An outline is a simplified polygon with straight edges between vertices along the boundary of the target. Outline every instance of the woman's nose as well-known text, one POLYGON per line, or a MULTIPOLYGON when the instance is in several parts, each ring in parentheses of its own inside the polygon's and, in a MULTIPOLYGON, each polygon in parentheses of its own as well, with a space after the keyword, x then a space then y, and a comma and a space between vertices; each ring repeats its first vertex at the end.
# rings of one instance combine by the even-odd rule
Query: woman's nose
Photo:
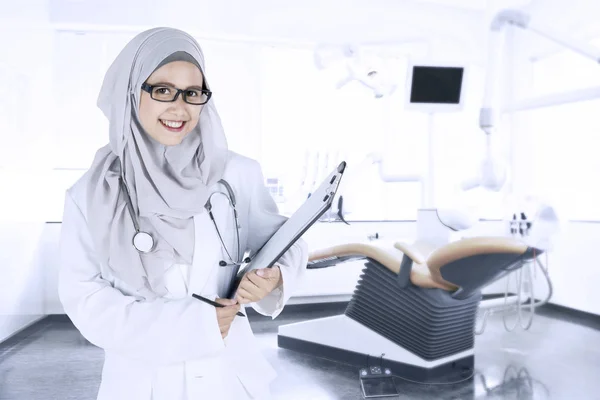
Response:
POLYGON ((186 110, 186 104, 184 100, 183 101, 183 96, 180 94, 175 101, 171 102, 170 104, 170 108, 171 110, 176 111, 181 114, 185 114, 186 110))

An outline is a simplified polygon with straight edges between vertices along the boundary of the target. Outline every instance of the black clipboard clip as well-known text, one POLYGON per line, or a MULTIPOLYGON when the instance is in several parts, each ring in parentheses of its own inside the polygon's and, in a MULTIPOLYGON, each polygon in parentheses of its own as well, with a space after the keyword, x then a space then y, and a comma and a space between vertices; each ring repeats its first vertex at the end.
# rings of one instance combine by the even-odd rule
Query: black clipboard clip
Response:
POLYGON ((251 250, 250 249, 246 249, 243 256, 242 261, 236 274, 236 279, 240 278, 239 279, 243 278, 243 277, 246 272, 248 265, 251 263, 252 259, 250 255, 251 254, 251 250))
POLYGON ((232 281, 230 282, 228 292, 226 297, 230 299, 234 298, 238 288, 239 284, 245 275, 252 260, 251 253, 251 249, 246 249, 243 255, 242 260, 239 265, 236 272, 233 277, 232 281))

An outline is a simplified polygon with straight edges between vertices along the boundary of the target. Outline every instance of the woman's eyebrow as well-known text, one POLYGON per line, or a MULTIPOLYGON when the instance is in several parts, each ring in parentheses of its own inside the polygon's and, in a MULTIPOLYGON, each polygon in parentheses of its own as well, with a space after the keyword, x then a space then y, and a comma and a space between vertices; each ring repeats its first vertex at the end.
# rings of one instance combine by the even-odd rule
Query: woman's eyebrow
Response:
MULTIPOLYGON (((176 85, 170 82, 166 81, 161 81, 159 82, 153 83, 149 83, 150 85, 155 86, 169 86, 174 88, 178 87, 176 85)), ((192 85, 185 88, 188 89, 193 88, 202 90, 202 85, 192 85)))

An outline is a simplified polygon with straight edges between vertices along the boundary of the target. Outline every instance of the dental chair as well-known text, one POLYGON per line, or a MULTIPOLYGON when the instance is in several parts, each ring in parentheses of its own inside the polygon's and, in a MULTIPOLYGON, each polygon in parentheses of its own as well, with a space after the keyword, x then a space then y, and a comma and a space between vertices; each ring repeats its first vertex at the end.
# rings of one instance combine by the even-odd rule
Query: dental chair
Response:
POLYGON ((477 237, 463 239, 438 248, 425 257, 413 246, 399 242, 384 244, 359 243, 339 245, 314 251, 310 254, 308 268, 323 268, 350 261, 365 260, 365 265, 352 297, 343 314, 280 326, 278 333, 278 347, 368 369, 360 371, 364 374, 372 368, 370 360, 378 360, 376 370, 418 383, 452 383, 470 379, 474 370, 474 346, 476 314, 482 297, 482 288, 519 268, 543 251, 529 247, 516 239, 504 237, 477 237))

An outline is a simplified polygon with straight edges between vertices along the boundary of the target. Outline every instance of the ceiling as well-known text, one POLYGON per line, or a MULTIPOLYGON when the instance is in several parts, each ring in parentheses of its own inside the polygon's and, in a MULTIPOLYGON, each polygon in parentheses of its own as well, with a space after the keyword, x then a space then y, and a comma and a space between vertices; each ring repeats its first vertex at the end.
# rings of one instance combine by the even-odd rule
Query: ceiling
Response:
MULTIPOLYGON (((52 24, 67 25, 85 25, 131 27, 165 25, 175 26, 200 33, 206 36, 241 38, 252 40, 295 41, 317 42, 395 40, 413 36, 412 32, 435 34, 455 20, 455 31, 462 31, 466 26, 477 22, 482 10, 444 5, 442 1, 408 0, 307 0, 300 2, 269 0, 231 0, 224 2, 209 0, 172 0, 168 2, 156 0, 130 0, 126 2, 119 0, 49 0, 49 19, 52 24)), ((464 0, 448 0, 449 3, 466 4, 464 0)))
MULTIPOLYGON (((189 31, 198 37, 209 39, 311 46, 318 44, 374 44, 396 46, 410 42, 435 40, 439 48, 454 52, 462 52, 481 60, 486 48, 486 38, 490 20, 496 11, 506 8, 522 8, 532 13, 536 20, 559 31, 567 32, 575 37, 582 38, 600 34, 595 18, 600 10, 600 1, 596 0, 305 0, 301 1, 261 0, 230 0, 226 1, 202 0, 21 0, 18 5, 12 2, 3 8, 0 23, 17 21, 25 27, 28 18, 39 24, 49 24, 57 29, 76 30, 119 30, 136 31, 155 26, 173 26, 189 31)), ((539 54, 550 53, 558 48, 550 42, 530 34, 524 34, 521 39, 526 46, 539 54)))

